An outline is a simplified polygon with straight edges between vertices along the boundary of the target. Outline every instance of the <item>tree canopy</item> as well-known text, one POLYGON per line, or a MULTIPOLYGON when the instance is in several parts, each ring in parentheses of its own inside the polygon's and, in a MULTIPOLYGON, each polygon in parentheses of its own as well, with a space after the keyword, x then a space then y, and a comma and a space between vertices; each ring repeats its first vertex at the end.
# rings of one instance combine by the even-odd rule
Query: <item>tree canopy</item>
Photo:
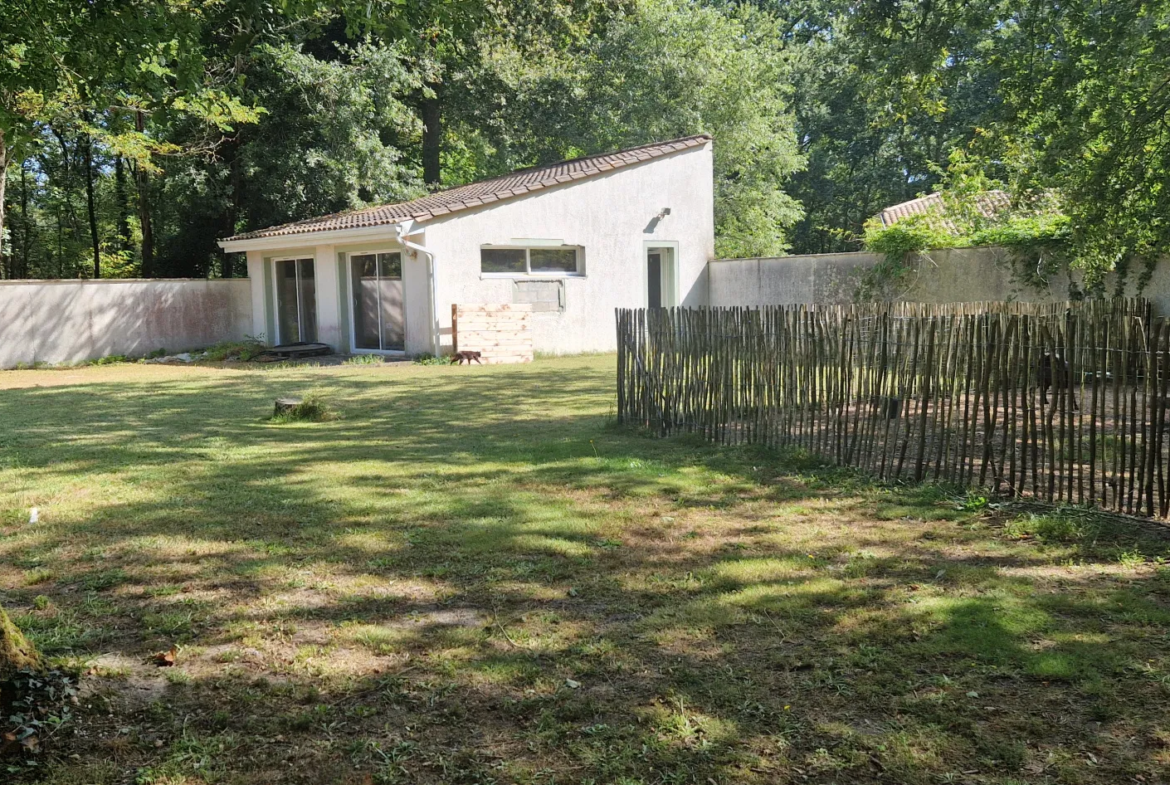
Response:
POLYGON ((1073 262, 1095 272, 1165 253, 1170 239, 1170 0, 1078 1, 1022 5, 1004 0, 754 0, 428 0, 403 4, 394 0, 219 0, 213 3, 134 0, 85 4, 54 0, 0 0, 0 262, 0 277, 153 276, 231 276, 238 262, 220 253, 215 241, 225 235, 342 209, 404 199, 521 167, 700 132, 715 138, 716 235, 720 257, 837 251, 861 247, 866 221, 883 208, 957 181, 955 162, 1012 195, 1017 218, 1039 197, 1063 215, 1060 238, 1073 262))

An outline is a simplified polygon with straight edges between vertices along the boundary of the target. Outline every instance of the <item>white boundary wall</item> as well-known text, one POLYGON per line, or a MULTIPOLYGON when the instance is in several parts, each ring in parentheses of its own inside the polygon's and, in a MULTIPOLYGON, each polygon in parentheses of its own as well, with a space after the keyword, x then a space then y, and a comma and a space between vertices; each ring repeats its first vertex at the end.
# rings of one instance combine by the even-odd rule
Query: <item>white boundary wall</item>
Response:
POLYGON ((252 309, 249 279, 207 280, 141 280, 105 279, 101 280, 0 281, 0 369, 38 362, 71 363, 114 355, 142 356, 159 349, 175 352, 204 347, 225 340, 240 340, 252 331, 252 309))
MULTIPOLYGON (((751 306, 801 304, 840 304, 852 302, 861 275, 884 258, 881 254, 861 252, 750 259, 716 260, 708 265, 711 306, 751 306)), ((911 302, 940 303, 995 301, 1047 302, 1068 300, 1075 293, 1077 280, 1062 272, 1050 276, 1040 288, 1024 282, 1009 251, 995 246, 938 250, 926 252, 892 294, 892 299, 911 302)), ((1164 259, 1156 266, 1147 287, 1140 293, 1135 285, 1143 270, 1140 264, 1133 265, 1127 277, 1124 295, 1145 297, 1152 302, 1155 313, 1170 316, 1170 261, 1164 259)), ((1109 277, 1105 288, 1109 295, 1115 294, 1115 282, 1109 277)))

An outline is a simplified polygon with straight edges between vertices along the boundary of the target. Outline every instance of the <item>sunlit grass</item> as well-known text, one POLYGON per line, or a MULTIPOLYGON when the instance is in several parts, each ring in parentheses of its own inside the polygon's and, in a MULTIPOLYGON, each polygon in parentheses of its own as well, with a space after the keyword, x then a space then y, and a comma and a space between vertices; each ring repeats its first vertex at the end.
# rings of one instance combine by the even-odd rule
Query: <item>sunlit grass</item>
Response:
POLYGON ((0 600, 51 659, 88 668, 82 721, 56 738, 42 777, 55 783, 608 783, 947 782, 1012 783, 1157 781, 1170 761, 1166 704, 1170 696, 1170 578, 1165 545, 1072 510, 1002 517, 980 496, 938 487, 886 489, 798 454, 712 447, 695 438, 652 440, 612 424, 613 357, 542 359, 531 366, 466 367, 369 364, 260 371, 137 365, 0 373, 0 600), (341 417, 318 423, 271 423, 273 399, 317 391, 341 417), (159 670, 149 657, 178 645, 178 666, 159 670))

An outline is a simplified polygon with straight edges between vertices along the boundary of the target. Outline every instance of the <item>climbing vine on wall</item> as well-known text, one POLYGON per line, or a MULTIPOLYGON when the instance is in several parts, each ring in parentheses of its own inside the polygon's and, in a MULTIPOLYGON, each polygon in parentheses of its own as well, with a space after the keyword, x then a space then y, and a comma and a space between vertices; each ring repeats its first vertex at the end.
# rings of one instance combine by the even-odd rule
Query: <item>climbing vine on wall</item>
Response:
POLYGON ((865 247, 872 252, 883 254, 882 261, 865 271, 859 279, 856 300, 874 300, 897 299, 910 282, 909 278, 917 263, 930 250, 955 247, 957 237, 940 228, 934 216, 926 215, 915 215, 906 218, 888 227, 882 226, 877 219, 872 219, 866 226, 865 247))
MULTIPOLYGON (((911 285, 910 275, 922 261, 929 261, 929 251, 960 247, 999 247, 1007 250, 1018 281, 1035 289, 1045 288, 1052 276, 1073 269, 1073 255, 1070 251, 1071 226, 1069 218, 1062 213, 1052 196, 1037 199, 1023 207, 1017 206, 989 215, 977 205, 978 193, 968 190, 942 191, 942 208, 933 212, 909 216, 887 227, 875 218, 866 224, 864 245, 867 250, 882 254, 884 259, 860 277, 855 297, 859 300, 896 299, 911 285)), ((1077 288, 1068 295, 1073 298, 1105 294, 1105 271, 1097 268, 1083 269, 1077 288)), ((1131 271, 1131 265, 1119 261, 1112 271, 1116 277, 1116 294, 1120 294, 1131 271)), ((1152 276, 1153 264, 1142 264, 1136 284, 1140 292, 1152 276)))

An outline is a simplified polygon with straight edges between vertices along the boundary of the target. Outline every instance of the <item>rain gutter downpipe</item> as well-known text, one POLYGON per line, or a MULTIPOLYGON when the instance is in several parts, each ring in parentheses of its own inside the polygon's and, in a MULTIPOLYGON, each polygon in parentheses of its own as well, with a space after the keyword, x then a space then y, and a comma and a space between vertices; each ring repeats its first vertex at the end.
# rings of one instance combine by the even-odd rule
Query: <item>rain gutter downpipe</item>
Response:
POLYGON ((435 277, 434 253, 423 246, 407 239, 424 231, 423 227, 414 227, 414 219, 408 219, 394 226, 398 241, 405 247, 419 253, 425 254, 427 258, 430 320, 431 326, 431 340, 432 352, 435 357, 439 357, 441 352, 440 331, 437 316, 437 303, 435 277))

